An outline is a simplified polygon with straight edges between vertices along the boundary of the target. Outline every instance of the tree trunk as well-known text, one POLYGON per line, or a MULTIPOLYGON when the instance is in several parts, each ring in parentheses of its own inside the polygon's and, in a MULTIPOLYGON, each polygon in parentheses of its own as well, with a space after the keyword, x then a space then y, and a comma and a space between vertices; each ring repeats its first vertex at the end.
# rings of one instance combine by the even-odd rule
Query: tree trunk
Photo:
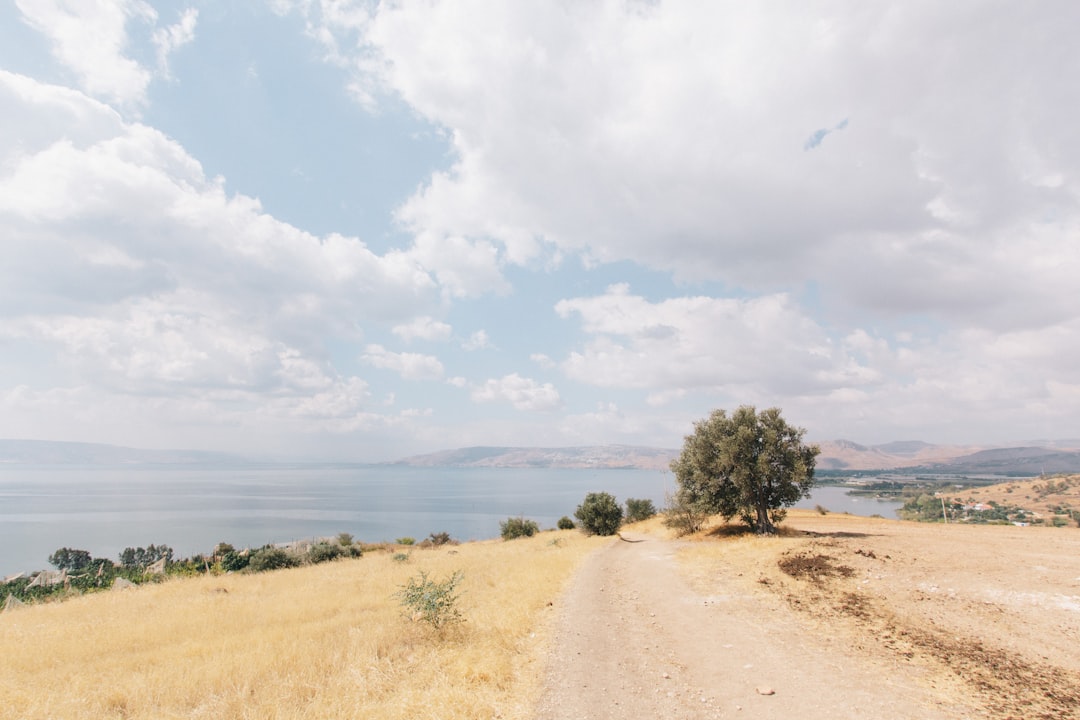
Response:
POLYGON ((759 534, 775 534, 776 530, 770 519, 767 506, 764 502, 760 502, 756 508, 756 532, 759 534))

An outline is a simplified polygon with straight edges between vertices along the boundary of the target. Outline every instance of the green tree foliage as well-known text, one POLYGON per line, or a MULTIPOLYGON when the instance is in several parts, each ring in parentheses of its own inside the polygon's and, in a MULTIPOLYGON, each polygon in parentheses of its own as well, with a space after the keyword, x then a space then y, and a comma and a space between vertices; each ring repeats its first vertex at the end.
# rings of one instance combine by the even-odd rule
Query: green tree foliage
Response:
POLYGON ((120 553, 119 559, 122 567, 129 570, 144 570, 151 565, 163 559, 168 563, 172 562, 174 554, 172 547, 164 545, 158 546, 152 544, 145 548, 133 548, 129 547, 120 553))
POLYGON ((308 552, 307 558, 310 563, 315 564, 326 562, 342 557, 346 552, 340 544, 333 544, 326 542, 321 542, 312 546, 308 552))
POLYGON ((785 508, 808 496, 813 483, 816 458, 820 451, 817 446, 803 444, 805 430, 787 424, 777 407, 757 412, 753 406, 741 406, 729 416, 724 410, 715 410, 709 418, 695 423, 693 434, 686 436, 681 455, 670 464, 678 484, 676 499, 702 510, 719 514, 728 520, 737 515, 754 531, 761 534, 775 533, 775 526, 786 514, 785 508))
POLYGON ((649 519, 658 513, 651 499, 640 499, 630 498, 625 501, 626 511, 626 522, 631 523, 649 519))
POLYGON ((283 549, 267 546, 260 549, 251 554, 248 564, 248 569, 253 572, 261 572, 296 566, 300 563, 283 549))
POLYGON ((504 521, 500 522, 500 529, 501 537, 505 540, 510 540, 522 537, 530 537, 539 532, 539 526, 535 521, 521 517, 511 517, 504 521))
POLYGON ((59 570, 71 572, 81 572, 89 567, 93 559, 88 551, 64 547, 57 550, 48 557, 48 562, 59 570))
POLYGON ((605 492, 588 493, 582 504, 575 510, 575 516, 586 533, 604 536, 613 535, 617 533, 622 523, 623 515, 622 508, 613 496, 605 492))
POLYGON ((563 516, 558 520, 557 524, 557 528, 561 530, 573 530, 576 526, 574 522, 571 518, 567 516, 563 516))

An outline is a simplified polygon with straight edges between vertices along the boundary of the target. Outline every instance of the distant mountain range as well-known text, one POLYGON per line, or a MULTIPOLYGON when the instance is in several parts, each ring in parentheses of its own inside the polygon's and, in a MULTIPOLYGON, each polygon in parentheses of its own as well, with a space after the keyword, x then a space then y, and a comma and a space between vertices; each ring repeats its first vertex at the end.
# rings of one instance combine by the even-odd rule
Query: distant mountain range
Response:
POLYGON ((666 470, 672 459, 679 453, 675 450, 636 446, 614 445, 552 448, 506 447, 473 447, 448 450, 405 458, 391 464, 421 467, 456 467, 553 468, 630 468, 666 470))
MULTIPOLYGON (((949 474, 1039 475, 1045 473, 1080 472, 1080 439, 1072 440, 1042 441, 1046 445, 1003 448, 937 445, 920 441, 900 441, 872 446, 841 440, 818 443, 822 451, 817 463, 818 469, 849 472, 879 470, 949 474)), ((498 467, 515 468, 538 467, 567 468, 631 468, 665 470, 680 451, 673 449, 616 445, 551 448, 503 447, 469 447, 409 457, 392 464, 422 467, 498 467)))
POLYGON ((223 453, 186 450, 151 450, 92 443, 0 439, 0 464, 131 465, 137 464, 158 465, 226 464, 244 462, 242 458, 223 453))
MULTIPOLYGON (((1013 447, 994 447, 938 445, 921 441, 899 441, 876 445, 863 445, 845 439, 818 443, 822 451, 817 463, 818 470, 835 472, 888 471, 907 474, 916 473, 1010 475, 1038 475, 1046 473, 1080 473, 1080 439, 1042 440, 1013 447)), ((599 445, 552 448, 480 446, 447 450, 409 457, 388 464, 421 467, 454 467, 608 469, 627 468, 665 470, 680 451, 676 449, 621 445, 599 445)), ((186 450, 147 450, 102 444, 0 439, 0 464, 69 465, 157 465, 240 464, 252 460, 224 453, 186 450)))

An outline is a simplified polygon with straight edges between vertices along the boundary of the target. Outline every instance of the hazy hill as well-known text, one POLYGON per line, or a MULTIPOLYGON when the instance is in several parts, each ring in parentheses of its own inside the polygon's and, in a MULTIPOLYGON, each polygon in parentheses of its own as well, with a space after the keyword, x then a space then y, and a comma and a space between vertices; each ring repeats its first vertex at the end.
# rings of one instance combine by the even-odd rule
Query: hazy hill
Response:
POLYGON ((0 464, 60 464, 93 465, 232 463, 243 462, 241 458, 223 453, 185 450, 151 450, 92 443, 0 439, 0 464))
POLYGON ((503 447, 473 447, 449 450, 409 457, 392 464, 425 467, 494 467, 517 468, 541 467, 560 468, 632 468, 666 470, 671 460, 678 454, 678 450, 635 446, 611 445, 553 448, 503 447))

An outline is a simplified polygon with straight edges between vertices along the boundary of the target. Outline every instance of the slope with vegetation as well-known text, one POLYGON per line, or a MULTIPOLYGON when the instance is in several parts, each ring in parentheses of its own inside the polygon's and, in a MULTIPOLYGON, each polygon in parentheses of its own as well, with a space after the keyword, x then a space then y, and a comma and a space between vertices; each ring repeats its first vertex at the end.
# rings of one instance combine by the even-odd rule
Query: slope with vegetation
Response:
POLYGON ((391 548, 366 552, 364 556, 273 572, 206 575, 73 598, 67 602, 35 604, 0 614, 0 657, 4 657, 4 672, 0 674, 0 703, 4 716, 29 720, 90 718, 305 718, 327 720, 364 717, 393 718, 429 717, 436 710, 440 718, 525 717, 538 688, 538 638, 551 605, 579 560, 602 541, 572 531, 543 533, 519 540, 419 547, 406 554, 391 548), (462 620, 435 629, 403 604, 402 591, 424 574, 437 583, 461 573, 453 592, 462 620))

